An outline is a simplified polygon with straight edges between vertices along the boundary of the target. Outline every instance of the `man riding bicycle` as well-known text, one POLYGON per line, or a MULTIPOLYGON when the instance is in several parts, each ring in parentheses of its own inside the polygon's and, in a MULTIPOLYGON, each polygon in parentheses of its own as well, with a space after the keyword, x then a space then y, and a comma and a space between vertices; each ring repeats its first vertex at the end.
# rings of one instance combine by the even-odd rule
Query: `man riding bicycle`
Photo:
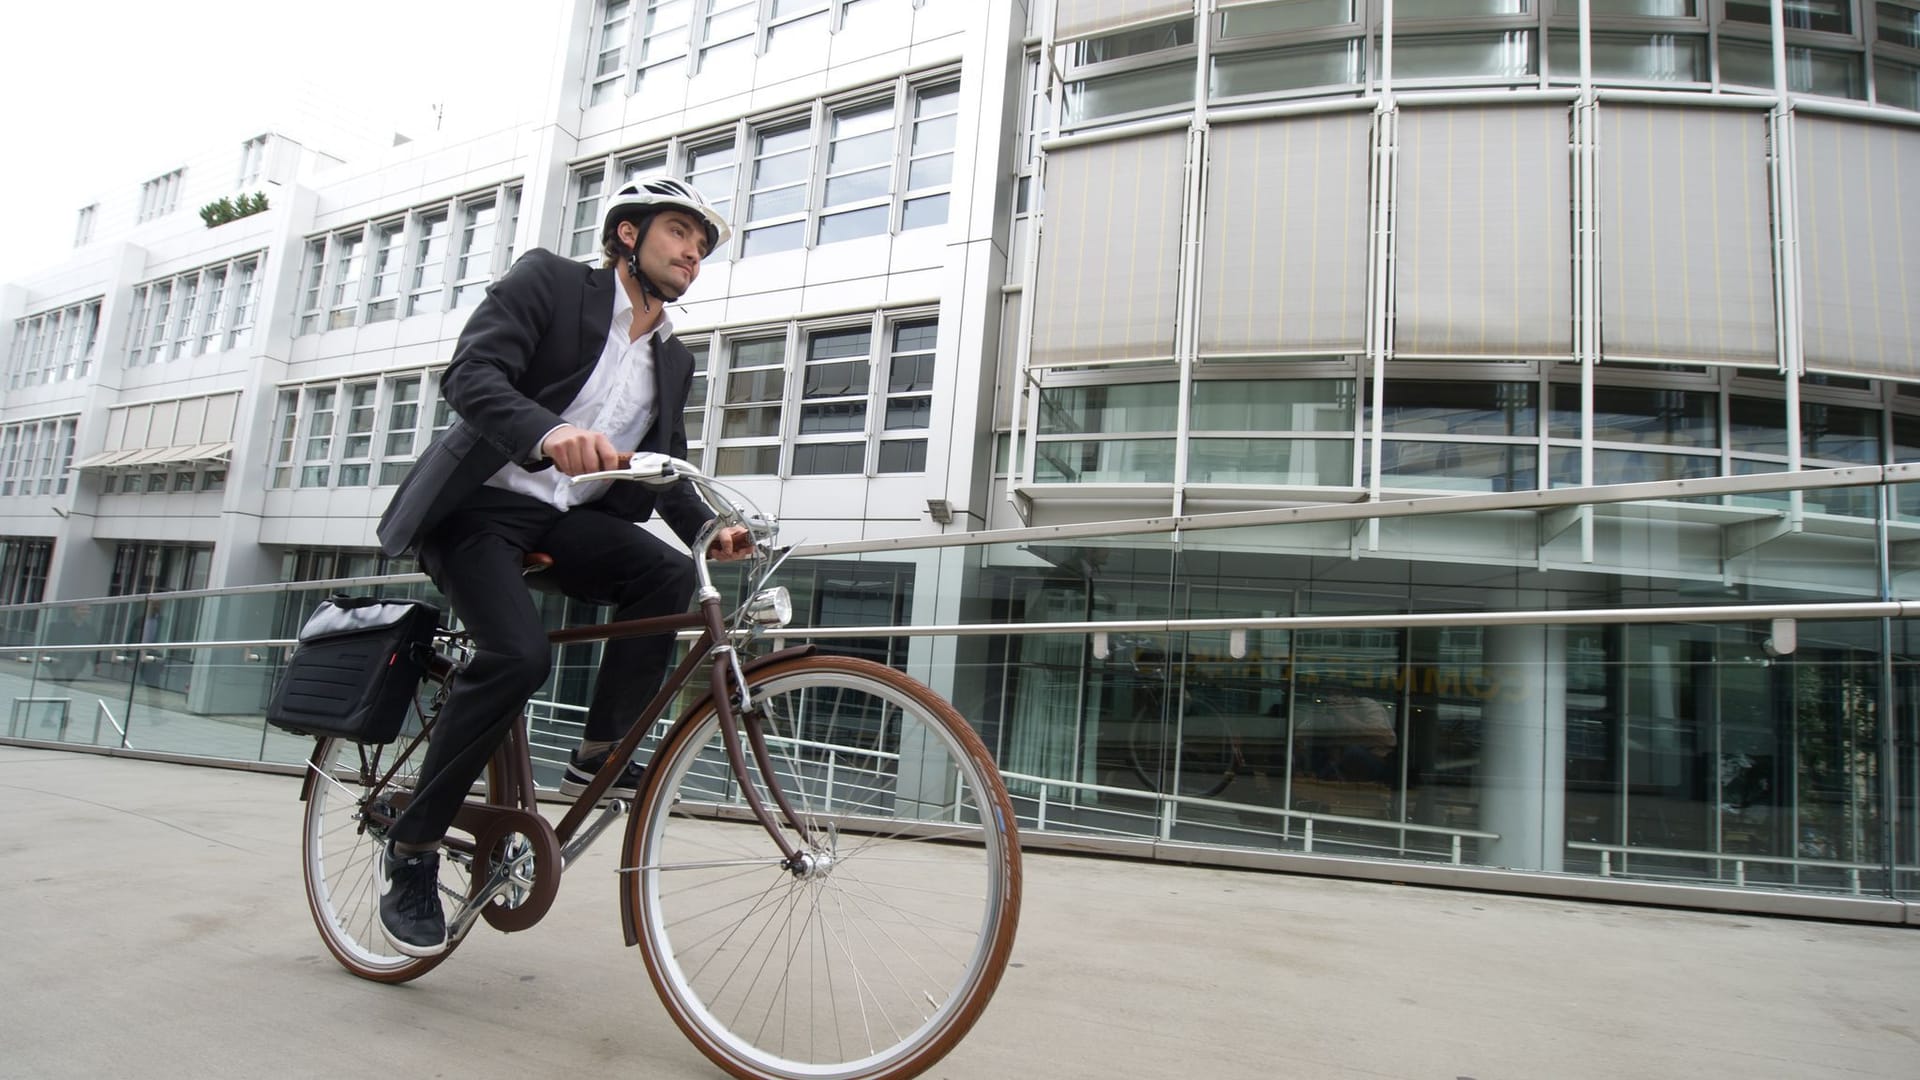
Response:
MULTIPOLYGON (((475 646, 470 662, 456 676, 433 732, 412 799, 391 829, 380 867, 382 929, 396 949, 411 956, 435 956, 446 948, 446 924, 437 889, 439 846, 474 781, 550 670, 550 649, 537 608, 520 578, 528 551, 552 555, 547 581, 571 598, 613 606, 621 621, 685 611, 696 580, 690 559, 637 525, 657 512, 688 545, 713 515, 686 482, 656 493, 650 486, 599 481, 575 486, 569 477, 618 467, 618 454, 644 450, 687 455, 683 410, 692 385, 693 356, 675 337, 664 304, 679 299, 697 278, 703 258, 730 237, 730 226, 695 189, 675 179, 660 177, 629 182, 610 198, 602 222, 603 266, 594 269, 536 247, 521 257, 472 312, 442 380, 442 394, 459 418, 415 461, 377 527, 383 553, 393 557, 411 550, 459 615, 475 646)), ((579 795, 661 683, 674 648, 671 635, 608 641, 597 675, 582 743, 571 753, 561 791, 579 795)), ((745 528, 721 531, 709 550, 716 559, 744 558, 753 546, 745 528)), ((632 798, 642 770, 630 762, 608 795, 632 798)))

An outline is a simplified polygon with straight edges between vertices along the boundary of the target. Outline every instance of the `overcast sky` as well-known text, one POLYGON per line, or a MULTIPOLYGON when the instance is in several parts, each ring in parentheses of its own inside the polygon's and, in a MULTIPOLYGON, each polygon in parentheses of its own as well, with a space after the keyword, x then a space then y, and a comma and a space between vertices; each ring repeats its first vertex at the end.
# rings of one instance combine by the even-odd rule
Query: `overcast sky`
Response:
POLYGON ((275 106, 306 97, 339 102, 387 130, 417 131, 432 124, 433 104, 444 103, 447 129, 490 128, 540 105, 549 87, 552 31, 564 0, 336 0, 300 4, 269 0, 0 0, 0 145, 7 163, 0 193, 0 283, 58 262, 70 248, 76 209, 105 191, 159 174, 209 147, 254 135, 243 126, 272 124, 275 106))

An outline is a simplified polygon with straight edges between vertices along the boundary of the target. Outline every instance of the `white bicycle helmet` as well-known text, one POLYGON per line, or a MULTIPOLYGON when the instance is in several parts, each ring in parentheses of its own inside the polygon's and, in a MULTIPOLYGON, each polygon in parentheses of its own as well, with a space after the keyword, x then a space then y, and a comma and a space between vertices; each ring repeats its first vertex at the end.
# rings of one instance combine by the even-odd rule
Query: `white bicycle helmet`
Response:
POLYGON ((606 245, 618 222, 634 216, 633 211, 640 209, 650 210, 679 209, 692 214, 706 224, 709 254, 727 242, 732 232, 730 225, 695 188, 671 176, 658 175, 637 178, 624 185, 609 198, 603 213, 602 244, 606 245))

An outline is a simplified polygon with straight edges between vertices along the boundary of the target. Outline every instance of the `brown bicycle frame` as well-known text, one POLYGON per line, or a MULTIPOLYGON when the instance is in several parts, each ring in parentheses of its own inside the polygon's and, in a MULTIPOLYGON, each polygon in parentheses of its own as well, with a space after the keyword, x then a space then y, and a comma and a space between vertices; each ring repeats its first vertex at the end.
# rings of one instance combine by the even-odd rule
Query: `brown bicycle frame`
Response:
MULTIPOLYGON (((531 771, 531 746, 526 725, 515 722, 491 759, 497 784, 507 792, 505 802, 466 800, 456 817, 456 824, 475 838, 472 842, 448 836, 445 845, 473 859, 476 870, 483 865, 498 840, 518 832, 536 849, 543 865, 560 866, 560 847, 573 838, 649 732, 703 662, 711 662, 710 693, 723 733, 728 763, 751 813, 781 851, 784 867, 796 868, 802 857, 752 783, 741 747, 742 718, 735 714, 730 686, 734 676, 731 645, 717 650, 717 643, 730 640, 718 594, 701 597, 699 611, 549 631, 548 640, 553 645, 672 633, 695 628, 704 629, 594 777, 554 827, 536 812, 537 794, 531 771)), ((806 835, 799 815, 779 785, 759 718, 750 713, 744 724, 747 745, 757 763, 768 795, 794 832, 806 835)), ((558 873, 543 875, 530 902, 511 909, 488 905, 482 912, 496 928, 512 931, 531 926, 544 915, 558 886, 558 873)), ((431 732, 430 724, 408 744, 373 787, 377 795, 431 732)), ((809 645, 780 650, 744 663, 741 672, 814 651, 809 645)), ((429 677, 443 682, 454 675, 453 664, 436 655, 430 664, 429 677)), ((319 744, 301 791, 305 800, 319 768, 319 744)), ((388 798, 396 818, 409 793, 398 792, 388 798)), ((692 709, 674 722, 663 742, 694 716, 692 709)), ((649 771, 642 784, 654 783, 656 774, 649 771)))

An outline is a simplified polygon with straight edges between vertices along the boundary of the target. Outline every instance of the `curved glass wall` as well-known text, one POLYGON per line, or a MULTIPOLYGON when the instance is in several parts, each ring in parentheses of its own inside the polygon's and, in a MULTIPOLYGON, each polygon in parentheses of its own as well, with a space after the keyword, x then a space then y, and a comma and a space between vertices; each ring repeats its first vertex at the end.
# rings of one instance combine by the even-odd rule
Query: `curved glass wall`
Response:
MULTIPOLYGON (((1192 106, 1195 60, 1205 66, 1209 100, 1216 103, 1370 90, 1387 77, 1381 0, 1220 0, 1203 55, 1197 47, 1197 15, 1180 3, 1134 7, 1142 22, 1124 18, 1064 19, 1061 40, 1078 31, 1064 57, 1067 127, 1101 123, 1192 106)), ((1756 92, 1775 88, 1769 3, 1760 0, 1591 0, 1592 78, 1605 85, 1756 92)), ((1391 79, 1396 86, 1562 84, 1581 80, 1579 5, 1573 0, 1429 0, 1396 5, 1391 79)), ((1794 92, 1915 109, 1915 63, 1920 60, 1920 9, 1910 0, 1786 0, 1786 86, 1794 92)), ((1092 0, 1063 0, 1059 6, 1068 13, 1092 0)))

